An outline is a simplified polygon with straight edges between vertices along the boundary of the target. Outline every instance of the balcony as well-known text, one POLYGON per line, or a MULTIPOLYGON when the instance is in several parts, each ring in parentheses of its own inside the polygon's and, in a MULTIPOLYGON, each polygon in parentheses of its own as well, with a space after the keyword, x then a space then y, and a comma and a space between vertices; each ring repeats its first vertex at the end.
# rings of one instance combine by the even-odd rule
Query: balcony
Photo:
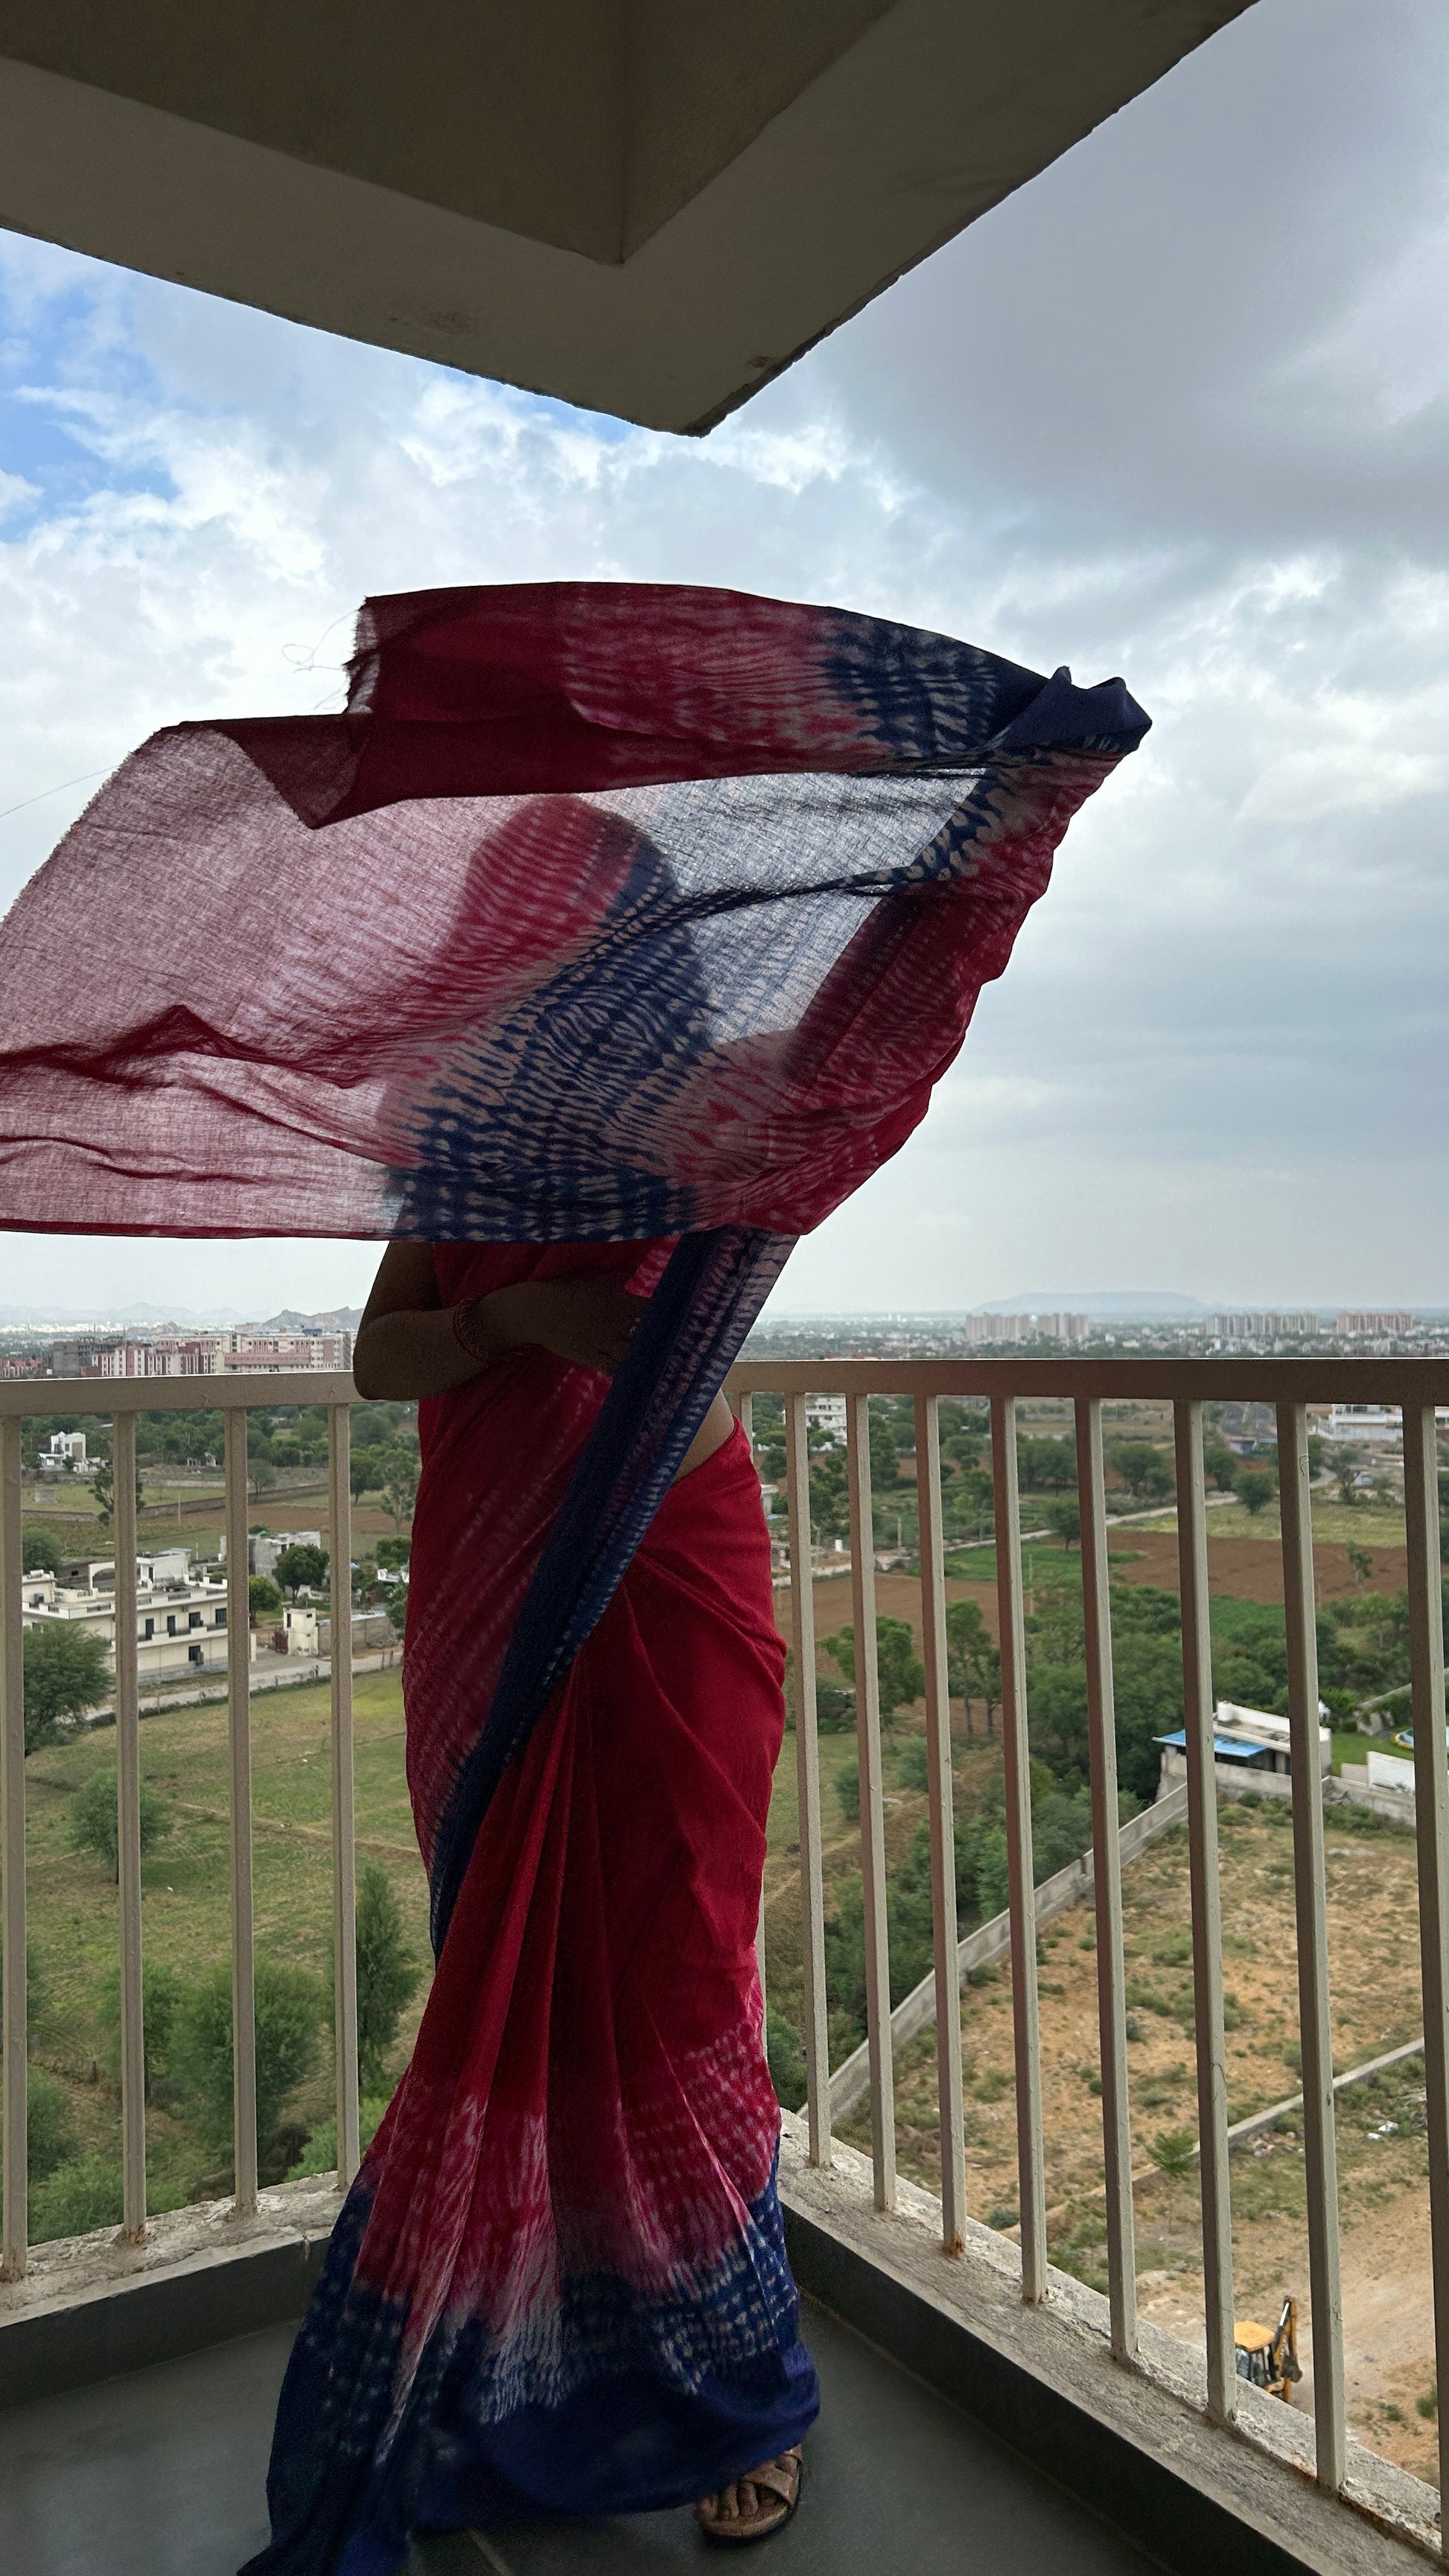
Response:
MULTIPOLYGON (((765 1982, 798 2018, 805 2102, 784 2120, 782 2197, 826 2392, 808 2509, 777 2546, 782 2567, 955 2569, 966 2546, 989 2561, 1089 2569, 1136 2562, 1389 2570, 1442 2548, 1436 2489, 1354 2436, 1356 2309, 1341 2267, 1339 2133, 1352 2098, 1333 2045, 1349 1983, 1327 1835, 1347 1796, 1321 1769, 1308 1406, 1387 1405, 1402 1426, 1413 1825, 1393 1843, 1400 1879, 1417 1894, 1419 2031, 1394 2053, 1422 2067, 1432 2312, 1449 2332, 1449 2102, 1444 2061, 1449 1842, 1435 1407, 1449 1402, 1449 1367, 1434 1361, 1115 1361, 1025 1358, 1000 1361, 740 1363, 729 1388, 744 1418, 764 1395, 784 1400, 793 1717, 779 1789, 788 1829, 766 1882, 765 1982), (1220 1889, 1244 1781, 1216 1758, 1203 1405, 1227 1395, 1276 1408, 1290 1774, 1246 1826, 1284 1837, 1270 1867, 1293 1917, 1280 1964, 1301 2091, 1241 2115, 1220 1889), (1103 1409, 1131 1401, 1169 1409, 1174 1449, 1182 1723, 1182 1786, 1128 1824, 1118 1814, 1111 1562, 1103 1409), (1074 1433, 1080 1554, 1060 1560, 1081 1592, 1091 1849, 1038 1886, 1026 1669, 1033 1559, 1023 1548, 1016 1410, 1043 1398, 1068 1407, 1074 1433), (1005 1912, 960 1936, 952 1770, 968 1759, 950 1694, 948 1538, 939 1408, 966 1401, 990 1412, 1005 1912), (870 1396, 908 1399, 914 1418, 919 1574, 889 1576, 893 1607, 910 1581, 925 1679, 919 1823, 929 1861, 930 1975, 893 2004, 888 1906, 902 1841, 880 1672, 870 1396), (1143 2118, 1127 1926, 1137 1877, 1176 1833, 1183 1856, 1183 1971, 1196 2117, 1176 2208, 1196 2207, 1193 2253, 1168 2326, 1141 2219, 1143 2118), (806 1400, 821 1392, 845 1397, 850 1576, 838 1591, 853 1652, 865 2039, 857 2051, 833 2022, 826 1949, 841 1838, 826 1832, 806 1400), (1300 2158, 1306 2242, 1298 2300, 1310 2373, 1289 2407, 1238 2375, 1233 2210, 1247 2132, 1300 2158), (1092 2263, 1062 2235, 1058 2122, 1069 1978, 1050 1947, 1069 1923, 1092 2013, 1069 2036, 1079 2086, 1100 2110, 1094 2182, 1073 2177, 1072 2209, 1091 2208, 1092 2263), (1010 2051, 1012 2190, 992 2202, 973 2053, 993 2017, 1010 2051)), ((27 2212, 26 1794, 21 1637, 20 1427, 36 1385, 0 1387, 0 1636, 4 1889, 4 2283, 0 2290, 0 2398, 10 2409, 0 2495, 5 2564, 31 2575, 228 2570, 261 2538, 264 2447, 284 2352, 358 2149, 352 1671, 340 1657, 329 1676, 338 2175, 268 2187, 259 2177, 253 2023, 255 1980, 251 1673, 240 1658, 228 1673, 230 1936, 236 2032, 233 2184, 226 2199, 149 2215, 142 1976, 141 1715, 134 1646, 136 1414, 217 1406, 224 1411, 229 1635, 247 1631, 246 1399, 233 1379, 45 1384, 44 1408, 111 1418, 115 1461, 121 2229, 31 2246, 27 2212)), ((417 2568, 536 2571, 695 2559, 688 2516, 419 2541, 417 2568)), ((246 1390, 250 1402, 328 1405, 331 1566, 351 1561, 348 1379, 310 1374, 246 1390)), ((334 1635, 349 1616, 345 1573, 334 1596, 334 1635)))

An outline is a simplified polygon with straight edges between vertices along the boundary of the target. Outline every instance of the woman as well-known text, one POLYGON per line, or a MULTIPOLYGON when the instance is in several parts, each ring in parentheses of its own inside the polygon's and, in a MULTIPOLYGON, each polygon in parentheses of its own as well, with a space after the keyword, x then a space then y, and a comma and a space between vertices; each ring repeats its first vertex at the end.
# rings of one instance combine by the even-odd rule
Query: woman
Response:
MULTIPOLYGON (((783 1650, 773 1619, 768 1544, 748 1442, 717 1395, 640 1549, 526 1749, 492 1796, 449 1928, 415 2058, 361 2174, 362 2240, 339 2258, 372 2288, 409 2293, 409 2345, 421 2355, 453 2314, 464 2321, 411 2429, 410 2528, 460 2528, 546 2512, 613 2513, 692 2501, 710 2540, 751 2542, 780 2527, 799 2498, 801 2440, 819 2405, 784 2251, 773 2177, 779 2117, 763 2054, 755 1941, 770 1785, 783 1727, 783 1650)), ((385 1256, 355 1344, 355 1379, 364 1397, 422 1399, 405 1677, 410 1782, 425 1862, 563 1488, 670 1245, 511 1247, 394 1243, 385 1256)), ((273 2470, 274 2548, 257 2565, 290 2565, 304 2530, 318 2543, 316 2480, 306 2474, 308 2415, 336 2418, 388 2357, 342 2328, 325 2288, 288 2375, 273 2470)))

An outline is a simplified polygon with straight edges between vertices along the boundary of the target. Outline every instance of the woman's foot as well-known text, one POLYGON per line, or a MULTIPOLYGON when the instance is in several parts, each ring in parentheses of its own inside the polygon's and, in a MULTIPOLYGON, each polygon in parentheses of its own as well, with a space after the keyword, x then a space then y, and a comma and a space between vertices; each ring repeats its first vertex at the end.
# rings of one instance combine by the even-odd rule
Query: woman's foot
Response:
POLYGON ((790 2520, 798 2503, 803 2471, 801 2450, 798 2445, 700 2501, 695 2508, 698 2524, 706 2539, 734 2544, 761 2540, 790 2520))

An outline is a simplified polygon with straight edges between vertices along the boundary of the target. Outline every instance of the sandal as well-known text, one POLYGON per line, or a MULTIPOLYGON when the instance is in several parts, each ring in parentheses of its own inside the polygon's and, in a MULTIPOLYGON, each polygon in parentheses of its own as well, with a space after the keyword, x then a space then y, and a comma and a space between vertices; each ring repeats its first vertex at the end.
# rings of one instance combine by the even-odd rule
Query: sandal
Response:
POLYGON ((694 2508, 701 2535, 708 2541, 728 2545, 746 2544, 761 2540, 783 2527, 797 2511, 803 2479, 803 2457, 799 2445, 731 2482, 742 2505, 741 2489, 755 2490, 754 2510, 740 2511, 726 2519, 705 2510, 716 2503, 716 2495, 703 2500, 694 2508))

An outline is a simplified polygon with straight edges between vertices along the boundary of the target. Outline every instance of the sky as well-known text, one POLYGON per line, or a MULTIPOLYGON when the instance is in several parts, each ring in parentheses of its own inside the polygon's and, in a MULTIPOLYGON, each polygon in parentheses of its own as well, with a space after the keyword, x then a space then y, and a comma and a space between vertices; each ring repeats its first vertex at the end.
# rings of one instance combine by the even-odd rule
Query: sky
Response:
MULTIPOLYGON (((176 719, 336 707, 354 607, 368 591, 564 576, 722 583, 905 619, 1087 683, 1120 672, 1155 728, 1069 832, 1052 882, 912 1143, 792 1256, 772 1311, 968 1308, 984 1300, 1142 1288, 1248 1303, 1449 1303, 1449 1193, 1443 1188, 1449 716, 1449 17, 1438 0, 1264 0, 700 442, 645 432, 0 234, 0 906, 9 902, 110 768, 141 738, 176 719)), ((13 1235, 0 1238, 0 1308, 154 1305, 260 1313, 359 1301, 377 1258, 369 1244, 112 1241, 13 1235)))

